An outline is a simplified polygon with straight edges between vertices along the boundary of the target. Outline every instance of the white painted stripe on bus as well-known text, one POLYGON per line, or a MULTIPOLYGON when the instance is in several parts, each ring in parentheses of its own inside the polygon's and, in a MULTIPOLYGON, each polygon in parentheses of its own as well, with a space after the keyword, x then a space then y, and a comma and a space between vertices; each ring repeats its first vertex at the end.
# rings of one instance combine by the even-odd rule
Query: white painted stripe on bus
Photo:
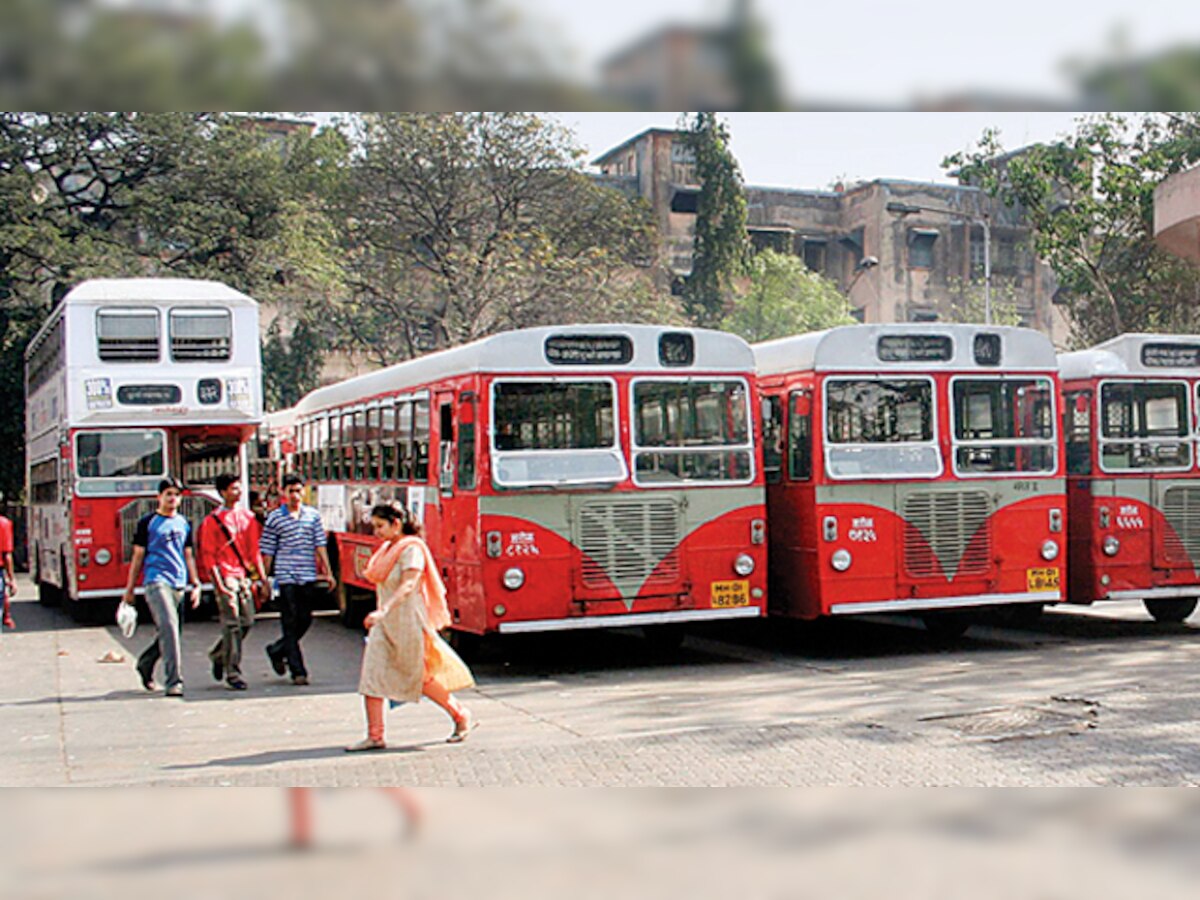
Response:
POLYGON ((760 617, 763 611, 756 607, 739 607, 730 609, 689 610, 626 614, 515 622, 502 622, 499 626, 500 633, 512 633, 571 630, 590 628, 619 627, 725 619, 760 617))
POLYGON ((914 598, 858 603, 848 603, 834 604, 830 609, 830 614, 834 615, 882 613, 898 611, 929 610, 982 606, 1016 604, 1037 602, 1050 603, 1061 601, 1062 597, 1059 592, 1030 592, 1026 593, 969 595, 963 596, 931 598, 914 598))
POLYGON ((1200 597, 1200 585, 1164 587, 1150 589, 1109 591, 1103 599, 1112 600, 1133 600, 1200 597))

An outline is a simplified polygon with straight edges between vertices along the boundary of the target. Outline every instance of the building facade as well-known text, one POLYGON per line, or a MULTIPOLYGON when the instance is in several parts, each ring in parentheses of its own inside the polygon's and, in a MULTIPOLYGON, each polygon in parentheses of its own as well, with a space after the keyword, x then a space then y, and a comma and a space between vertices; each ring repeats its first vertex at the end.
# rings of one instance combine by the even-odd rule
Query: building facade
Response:
MULTIPOLYGON (((833 280, 849 298, 856 317, 866 323, 932 321, 983 321, 985 293, 990 294, 993 321, 1020 324, 1046 333, 1057 346, 1066 346, 1067 323, 1054 301, 1057 288, 1052 272, 1031 252, 1031 232, 1018 211, 993 202, 981 189, 972 186, 879 179, 829 191, 746 186, 749 236, 755 248, 769 247, 802 257, 807 267, 833 280)), ((665 266, 678 278, 689 274, 699 186, 693 158, 681 132, 653 128, 637 135, 594 160, 605 182, 643 197, 651 206, 661 234, 665 266)))

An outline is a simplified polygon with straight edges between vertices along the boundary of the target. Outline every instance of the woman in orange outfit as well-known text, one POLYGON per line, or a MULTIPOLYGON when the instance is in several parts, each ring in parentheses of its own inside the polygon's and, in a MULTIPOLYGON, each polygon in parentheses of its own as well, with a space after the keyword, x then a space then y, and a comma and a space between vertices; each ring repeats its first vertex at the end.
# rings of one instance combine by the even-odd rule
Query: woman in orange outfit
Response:
POLYGON ((385 541, 372 556, 365 571, 366 578, 376 585, 377 608, 364 620, 369 632, 358 690, 364 697, 368 729, 367 738, 346 748, 348 752, 384 749, 384 698, 399 701, 417 701, 424 695, 444 709, 454 721, 454 729, 447 742, 458 743, 465 739, 477 721, 451 694, 475 685, 473 676, 458 655, 436 633, 451 623, 445 597, 445 588, 429 548, 420 537, 420 529, 401 506, 377 505, 370 511, 374 534, 385 541))

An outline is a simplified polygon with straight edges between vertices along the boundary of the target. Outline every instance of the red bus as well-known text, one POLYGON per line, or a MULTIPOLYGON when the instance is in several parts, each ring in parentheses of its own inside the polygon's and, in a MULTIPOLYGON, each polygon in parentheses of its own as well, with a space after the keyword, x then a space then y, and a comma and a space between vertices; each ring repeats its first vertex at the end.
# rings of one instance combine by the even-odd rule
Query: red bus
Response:
POLYGON ((248 296, 216 282, 179 279, 136 278, 86 280, 67 293, 26 349, 27 489, 31 570, 44 602, 64 601, 74 617, 90 618, 110 609, 125 589, 136 521, 155 508, 157 485, 168 474, 182 479, 189 488, 180 509, 195 525, 218 503, 212 479, 224 470, 247 474, 247 444, 263 414, 257 304, 248 296))
POLYGON ((1070 602, 1088 604, 1098 600, 1136 599, 1143 601, 1149 613, 1160 622, 1182 622, 1195 610, 1200 589, 1200 480, 1194 448, 1200 372, 1200 335, 1125 334, 1090 349, 1059 356, 1064 395, 1064 429, 1068 466, 1070 602))
POLYGON ((618 626, 669 626, 693 621, 762 616, 766 605, 765 507, 755 428, 753 356, 744 340, 717 332, 635 325, 588 325, 536 328, 500 334, 313 391, 295 407, 295 467, 315 488, 315 499, 327 528, 339 583, 339 605, 349 625, 361 623, 361 605, 371 587, 361 572, 377 541, 370 534, 369 509, 376 503, 400 498, 424 523, 428 540, 445 576, 456 636, 618 626))
POLYGON ((1058 387, 1055 352, 1047 337, 1027 329, 965 325, 852 325, 755 345, 759 384, 766 401, 764 443, 770 546, 772 613, 804 619, 862 613, 918 612, 934 632, 961 633, 970 621, 963 611, 974 607, 1021 604, 1037 609, 1062 598, 1065 489, 1056 414, 1058 387))

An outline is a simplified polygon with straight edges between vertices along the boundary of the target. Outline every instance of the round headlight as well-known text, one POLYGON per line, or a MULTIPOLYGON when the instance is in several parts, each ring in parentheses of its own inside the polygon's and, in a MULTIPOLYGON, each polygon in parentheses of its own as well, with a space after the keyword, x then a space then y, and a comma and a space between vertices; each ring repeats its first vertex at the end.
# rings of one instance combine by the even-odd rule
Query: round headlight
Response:
POLYGON ((1116 555, 1120 548, 1120 543, 1119 539, 1111 535, 1106 537, 1103 543, 1103 550, 1104 554, 1111 557, 1116 555))
POLYGON ((1059 553, 1059 548, 1056 542, 1052 540, 1046 540, 1041 547, 1041 554, 1043 558, 1048 561, 1055 560, 1059 553))
POLYGON ((843 572, 849 569, 852 561, 851 553, 844 549, 840 549, 835 551, 831 558, 831 565, 836 571, 843 572))
POLYGON ((755 570, 755 563, 752 557, 746 554, 739 554, 734 561, 733 567, 736 573, 740 576, 749 576, 755 570))
POLYGON ((110 562, 112 558, 111 552, 107 549, 98 549, 95 555, 95 562, 100 565, 104 565, 110 562))
POLYGON ((516 590, 523 586, 525 579, 525 573, 518 567, 508 568, 504 573, 503 578, 504 586, 511 590, 516 590))

